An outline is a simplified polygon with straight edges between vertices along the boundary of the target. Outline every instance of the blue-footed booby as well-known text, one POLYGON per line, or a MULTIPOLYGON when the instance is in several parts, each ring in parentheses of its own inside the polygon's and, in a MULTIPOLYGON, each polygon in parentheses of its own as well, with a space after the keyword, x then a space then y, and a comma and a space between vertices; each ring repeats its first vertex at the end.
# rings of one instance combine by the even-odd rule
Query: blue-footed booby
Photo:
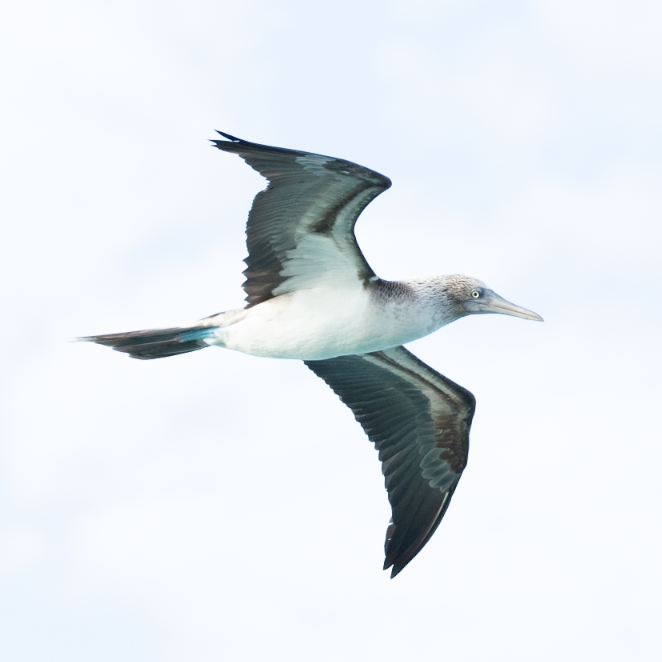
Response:
POLYGON ((378 451, 393 516, 386 532, 384 569, 391 568, 393 578, 422 550, 442 520, 467 462, 470 428, 475 408, 474 396, 415 357, 403 346, 469 314, 498 313, 542 322, 541 316, 508 302, 475 278, 455 274, 391 282, 378 278, 365 259, 355 239, 354 227, 363 208, 392 185, 387 177, 349 161, 311 153, 256 144, 219 132, 224 139, 211 141, 218 149, 238 155, 269 181, 267 187, 256 195, 247 220, 246 308, 216 314, 185 326, 87 337, 80 339, 102 344, 138 359, 155 359, 217 346, 259 356, 301 360, 347 404, 378 451))

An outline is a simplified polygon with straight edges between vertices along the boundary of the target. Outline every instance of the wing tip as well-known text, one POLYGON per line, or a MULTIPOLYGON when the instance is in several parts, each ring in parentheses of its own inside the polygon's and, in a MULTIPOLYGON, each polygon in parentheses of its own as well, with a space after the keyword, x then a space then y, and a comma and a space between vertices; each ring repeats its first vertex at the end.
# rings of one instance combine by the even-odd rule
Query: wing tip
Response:
POLYGON ((400 566, 387 558, 384 563, 383 570, 387 570, 391 567, 390 579, 394 578, 403 570, 407 563, 400 566))
POLYGON ((215 131, 220 135, 233 142, 247 142, 245 141, 236 137, 224 132, 217 130, 215 131))
POLYGON ((214 131, 228 140, 224 140, 210 139, 212 146, 221 149, 227 150, 230 145, 250 145, 249 141, 244 140, 227 133, 217 130, 214 131))

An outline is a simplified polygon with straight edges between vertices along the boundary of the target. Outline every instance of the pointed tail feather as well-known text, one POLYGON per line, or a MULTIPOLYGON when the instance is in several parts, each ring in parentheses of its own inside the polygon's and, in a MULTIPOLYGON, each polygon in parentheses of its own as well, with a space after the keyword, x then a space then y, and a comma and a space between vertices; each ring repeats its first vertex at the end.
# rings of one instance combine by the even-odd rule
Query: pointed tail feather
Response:
POLYGON ((194 351, 210 346, 205 340, 214 336, 218 327, 200 326, 198 327, 181 327, 138 331, 123 333, 102 335, 79 338, 79 341, 92 342, 111 347, 115 350, 129 354, 132 358, 141 359, 156 359, 194 351))

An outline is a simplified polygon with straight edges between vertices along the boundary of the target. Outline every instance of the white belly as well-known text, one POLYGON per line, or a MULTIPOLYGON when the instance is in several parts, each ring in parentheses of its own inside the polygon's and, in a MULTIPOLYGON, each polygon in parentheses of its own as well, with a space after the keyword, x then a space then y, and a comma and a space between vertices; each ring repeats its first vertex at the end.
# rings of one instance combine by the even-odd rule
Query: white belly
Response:
POLYGON ((428 334, 437 327, 431 328, 429 320, 424 320, 401 307, 389 310, 376 304, 363 289, 316 289, 300 290, 271 299, 245 311, 240 321, 219 329, 214 344, 249 354, 265 357, 316 360, 351 354, 361 354, 397 346, 428 334))

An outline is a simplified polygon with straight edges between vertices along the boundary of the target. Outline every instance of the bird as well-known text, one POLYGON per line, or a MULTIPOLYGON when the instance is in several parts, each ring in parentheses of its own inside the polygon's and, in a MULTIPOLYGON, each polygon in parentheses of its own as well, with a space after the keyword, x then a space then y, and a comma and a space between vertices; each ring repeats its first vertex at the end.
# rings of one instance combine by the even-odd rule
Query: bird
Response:
POLYGON ((221 138, 210 142, 221 151, 237 155, 267 180, 266 188, 255 196, 246 225, 248 255, 244 274, 245 308, 215 314, 183 326, 83 337, 78 340, 100 344, 142 360, 163 358, 215 346, 257 356, 301 360, 348 406, 378 452, 392 513, 386 534, 384 570, 391 568, 391 578, 397 576, 428 542, 442 521, 467 463, 470 431, 476 403, 473 395, 414 356, 403 346, 465 316, 492 313, 542 321, 538 314, 506 301, 480 280, 459 274, 390 281, 378 277, 365 259, 353 232, 358 218, 368 204, 392 185, 390 179, 372 170, 346 160, 308 152, 256 144, 219 131, 221 138))

